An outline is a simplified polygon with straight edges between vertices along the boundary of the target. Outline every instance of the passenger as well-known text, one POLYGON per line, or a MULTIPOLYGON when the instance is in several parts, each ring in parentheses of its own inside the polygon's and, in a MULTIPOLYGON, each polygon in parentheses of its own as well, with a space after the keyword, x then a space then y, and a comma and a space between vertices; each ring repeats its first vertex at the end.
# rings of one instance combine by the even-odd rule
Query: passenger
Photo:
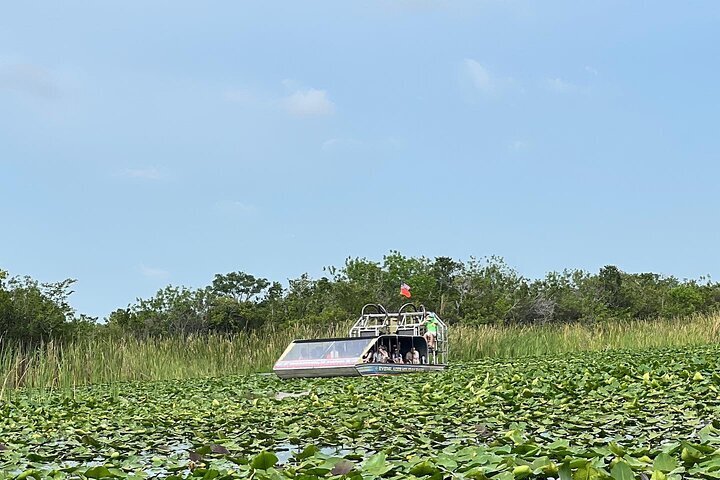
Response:
POLYGON ((405 363, 410 364, 420 364, 420 355, 418 351, 413 347, 412 347, 410 351, 406 354, 405 363))
POLYGON ((429 351, 434 351, 436 348, 436 340, 437 334, 438 322, 437 318, 434 313, 429 313, 422 323, 420 323, 426 325, 426 331, 424 335, 428 346, 429 351))
POLYGON ((374 363, 387 363, 387 354, 384 347, 381 344, 377 349, 375 353, 374 359, 374 363))
POLYGON ((389 355, 384 345, 381 345, 378 350, 378 363, 388 363, 389 357, 389 355))
POLYGON ((362 363, 372 363, 374 359, 374 349, 370 349, 362 358, 362 363))
POLYGON ((396 347, 393 352, 392 357, 392 362, 398 364, 403 364, 403 359, 398 347, 396 347))

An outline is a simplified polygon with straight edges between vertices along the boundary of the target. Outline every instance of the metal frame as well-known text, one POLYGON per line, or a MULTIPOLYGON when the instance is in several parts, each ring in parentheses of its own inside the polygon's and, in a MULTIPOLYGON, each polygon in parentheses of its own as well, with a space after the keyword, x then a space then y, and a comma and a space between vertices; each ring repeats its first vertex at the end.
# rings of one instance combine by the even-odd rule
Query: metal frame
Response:
POLYGON ((389 313, 381 304, 366 304, 363 308, 360 316, 351 328, 349 333, 349 337, 378 337, 382 335, 413 336, 424 336, 426 329, 424 321, 428 314, 433 314, 437 320, 438 330, 436 337, 436 349, 432 353, 432 363, 443 364, 447 363, 449 353, 448 334, 447 326, 436 313, 427 311, 423 304, 418 307, 411 303, 405 303, 397 313, 389 313))

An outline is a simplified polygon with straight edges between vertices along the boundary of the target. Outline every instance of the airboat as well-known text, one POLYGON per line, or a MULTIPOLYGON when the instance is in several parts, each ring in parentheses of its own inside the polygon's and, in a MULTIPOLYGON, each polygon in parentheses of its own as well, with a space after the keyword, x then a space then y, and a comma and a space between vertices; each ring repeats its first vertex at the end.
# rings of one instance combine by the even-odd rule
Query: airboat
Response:
POLYGON ((408 302, 395 313, 389 313, 381 304, 368 304, 363 307, 360 316, 350 329, 348 338, 301 339, 291 342, 274 366, 274 372, 281 378, 390 375, 442 371, 446 367, 448 352, 448 327, 435 312, 427 311, 423 305, 417 306, 408 302), (429 348, 425 335, 430 321, 434 321, 436 329, 434 348, 429 348))

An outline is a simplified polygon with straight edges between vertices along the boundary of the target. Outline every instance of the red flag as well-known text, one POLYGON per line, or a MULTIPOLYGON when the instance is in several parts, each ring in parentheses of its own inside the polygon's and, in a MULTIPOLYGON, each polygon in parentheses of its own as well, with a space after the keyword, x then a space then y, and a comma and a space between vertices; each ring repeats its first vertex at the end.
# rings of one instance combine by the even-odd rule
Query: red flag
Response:
POLYGON ((400 294, 408 298, 411 298, 410 288, 411 287, 404 283, 403 283, 400 288, 400 294))

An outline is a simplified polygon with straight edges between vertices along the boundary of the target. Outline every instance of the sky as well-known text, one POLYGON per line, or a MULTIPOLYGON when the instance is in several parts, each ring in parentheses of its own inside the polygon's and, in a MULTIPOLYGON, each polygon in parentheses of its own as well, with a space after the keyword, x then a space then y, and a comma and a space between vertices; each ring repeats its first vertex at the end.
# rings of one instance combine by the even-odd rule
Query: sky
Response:
POLYGON ((425 0, 261 2, 110 1, 98 2, 69 0, 62 2, 9 2, 0 15, 0 269, 46 282, 77 278, 71 303, 78 312, 101 318, 169 284, 201 287, 210 284, 214 274, 241 271, 282 282, 306 272, 317 279, 325 265, 342 265, 348 256, 379 260, 392 249, 412 256, 468 258, 497 255, 530 279, 567 267, 595 271, 609 263, 629 272, 653 272, 685 278, 720 277, 720 233, 718 183, 720 176, 720 2, 621 1, 425 0))

